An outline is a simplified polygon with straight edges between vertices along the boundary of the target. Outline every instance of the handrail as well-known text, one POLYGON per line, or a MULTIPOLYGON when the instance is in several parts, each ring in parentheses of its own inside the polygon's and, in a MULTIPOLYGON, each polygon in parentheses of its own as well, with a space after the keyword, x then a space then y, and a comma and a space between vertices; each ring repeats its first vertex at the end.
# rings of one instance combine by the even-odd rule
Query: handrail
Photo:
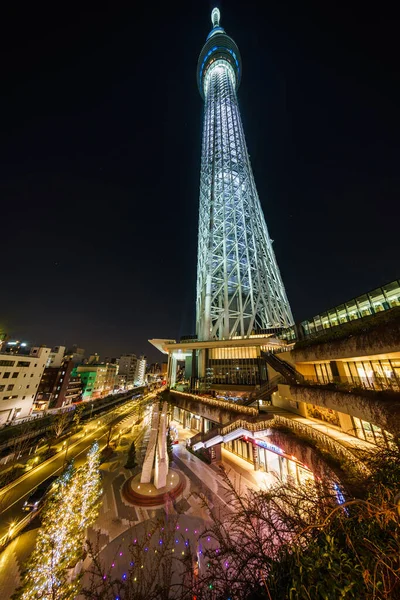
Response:
POLYGON ((170 393, 173 394, 206 404, 230 411, 235 412, 246 414, 253 416, 257 416, 258 412, 256 408, 235 404, 231 403, 227 401, 222 401, 193 394, 182 392, 175 390, 170 390, 170 393))
POLYGON ((237 419, 223 426, 215 428, 206 433, 200 433, 190 438, 190 444, 192 447, 200 442, 206 442, 213 438, 218 436, 222 437, 238 429, 243 429, 253 433, 270 429, 276 426, 283 425, 294 431, 295 434, 305 435, 310 438, 320 443, 332 453, 336 455, 340 458, 349 462, 353 465, 364 475, 368 475, 370 472, 367 466, 349 449, 339 441, 320 431, 310 426, 299 421, 274 414, 269 420, 259 420, 237 419))

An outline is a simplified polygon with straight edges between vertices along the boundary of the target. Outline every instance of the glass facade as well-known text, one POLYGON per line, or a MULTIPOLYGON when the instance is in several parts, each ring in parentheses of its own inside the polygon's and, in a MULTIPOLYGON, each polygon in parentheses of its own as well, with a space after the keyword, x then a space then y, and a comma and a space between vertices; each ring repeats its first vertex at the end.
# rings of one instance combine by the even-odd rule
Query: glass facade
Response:
POLYGON ((392 439, 393 436, 388 432, 378 426, 375 425, 363 420, 356 417, 352 417, 354 428, 354 434, 359 438, 381 446, 387 446, 392 439))
MULTIPOLYGON (((400 358, 386 358, 384 359, 378 359, 355 361, 341 361, 341 363, 334 362, 318 363, 314 365, 315 370, 315 382, 323 384, 332 383, 343 384, 347 384, 351 387, 361 387, 367 389, 400 391, 400 358), (337 373, 341 365, 344 371, 344 375, 339 375, 333 374, 333 367, 337 373)), ((306 380, 310 380, 306 375, 306 380)))
MULTIPOLYGON (((256 445, 258 457, 258 464, 259 470, 266 473, 270 473, 278 479, 301 485, 314 478, 313 474, 309 469, 284 455, 278 453, 263 447, 256 445)), ((243 439, 237 439, 223 445, 227 450, 254 464, 254 453, 253 444, 247 440, 243 439)))
POLYGON ((246 385, 253 386, 258 385, 267 380, 266 363, 259 358, 260 348, 255 347, 230 347, 209 349, 206 368, 206 377, 209 384, 228 385, 246 385))
MULTIPOLYGON (((304 335, 308 336, 323 330, 374 314, 381 312, 400 305, 400 283, 398 279, 392 282, 329 310, 326 312, 316 316, 310 320, 303 321, 301 325, 304 335)), ((285 338, 290 339, 289 333, 285 338)))

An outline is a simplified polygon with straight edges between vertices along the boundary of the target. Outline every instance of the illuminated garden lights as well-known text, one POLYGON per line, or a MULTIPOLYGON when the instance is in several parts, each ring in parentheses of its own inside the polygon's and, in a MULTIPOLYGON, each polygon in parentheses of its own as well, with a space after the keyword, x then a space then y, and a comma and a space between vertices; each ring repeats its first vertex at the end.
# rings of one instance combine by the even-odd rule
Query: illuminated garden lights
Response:
POLYGON ((42 514, 42 525, 39 531, 34 552, 32 554, 16 597, 21 600, 71 600, 76 597, 78 590, 78 580, 68 576, 70 571, 82 557, 86 528, 96 520, 101 492, 99 465, 100 451, 96 441, 89 451, 87 462, 76 471, 71 464, 58 481, 55 493, 48 499, 42 514))

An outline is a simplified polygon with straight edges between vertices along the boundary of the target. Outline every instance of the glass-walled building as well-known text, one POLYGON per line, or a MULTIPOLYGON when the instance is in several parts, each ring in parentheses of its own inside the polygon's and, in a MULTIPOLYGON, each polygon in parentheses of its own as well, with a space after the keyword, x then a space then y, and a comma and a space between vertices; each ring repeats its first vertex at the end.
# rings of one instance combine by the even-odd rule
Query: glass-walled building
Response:
MULTIPOLYGON (((347 383, 352 387, 362 387, 368 389, 382 390, 389 389, 396 391, 400 391, 400 358, 383 358, 369 359, 365 358, 357 361, 347 360, 324 362, 314 364, 315 375, 310 378, 320 384, 337 383, 347 383)), ((309 380, 308 375, 305 380, 309 380)))
POLYGON ((400 284, 398 280, 392 282, 335 307, 309 320, 304 321, 300 324, 305 337, 313 334, 348 322, 375 314, 392 308, 400 305, 400 284))

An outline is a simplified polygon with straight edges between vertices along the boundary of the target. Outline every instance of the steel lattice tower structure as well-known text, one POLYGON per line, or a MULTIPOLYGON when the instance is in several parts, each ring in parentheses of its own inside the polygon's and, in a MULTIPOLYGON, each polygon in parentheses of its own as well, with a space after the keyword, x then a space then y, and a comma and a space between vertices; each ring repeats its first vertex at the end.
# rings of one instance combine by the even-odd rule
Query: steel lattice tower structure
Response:
POLYGON ((238 47, 219 24, 220 12, 214 7, 211 16, 213 27, 200 54, 197 69, 197 80, 200 93, 205 102, 201 166, 198 245, 197 286, 197 337, 203 340, 229 338, 292 325, 293 319, 257 193, 242 125, 236 92, 240 83, 242 67, 238 47))

